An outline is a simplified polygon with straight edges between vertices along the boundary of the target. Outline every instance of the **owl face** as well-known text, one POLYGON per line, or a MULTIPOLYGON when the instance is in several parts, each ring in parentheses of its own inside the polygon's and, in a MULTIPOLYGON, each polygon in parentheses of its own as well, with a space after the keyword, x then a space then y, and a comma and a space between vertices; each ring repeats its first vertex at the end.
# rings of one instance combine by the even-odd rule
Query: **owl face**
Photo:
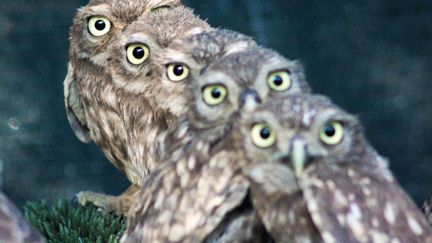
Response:
POLYGON ((302 172, 309 165, 317 161, 330 164, 353 162, 360 157, 366 148, 362 138, 362 129, 357 119, 331 103, 328 99, 321 96, 303 95, 296 95, 290 97, 275 99, 260 107, 254 112, 244 115, 240 130, 241 136, 243 137, 242 146, 249 161, 253 163, 260 163, 264 162, 289 164, 297 176, 301 176, 302 172))
POLYGON ((236 112, 240 110, 251 110, 258 104, 277 97, 282 97, 310 91, 305 81, 302 67, 298 62, 285 59, 273 51, 263 48, 251 48, 241 52, 236 52, 219 59, 212 63, 196 76, 192 75, 188 89, 192 105, 190 116, 197 127, 202 127, 223 124, 236 112))
POLYGON ((90 59, 91 62, 98 65, 103 65, 105 60, 109 58, 106 53, 119 38, 124 27, 134 21, 140 16, 166 8, 181 4, 178 0, 149 0, 145 1, 137 0, 128 1, 124 0, 92 0, 84 7, 78 10, 71 29, 71 48, 70 53, 72 59, 90 59))

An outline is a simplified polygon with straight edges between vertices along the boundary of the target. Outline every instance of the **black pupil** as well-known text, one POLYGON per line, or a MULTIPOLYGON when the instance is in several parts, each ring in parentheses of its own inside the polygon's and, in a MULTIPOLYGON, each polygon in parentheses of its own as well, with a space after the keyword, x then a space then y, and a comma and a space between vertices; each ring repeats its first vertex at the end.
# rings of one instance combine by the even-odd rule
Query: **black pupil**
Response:
POLYGON ((175 65, 174 70, 174 74, 177 76, 181 76, 184 72, 184 67, 181 65, 175 65))
POLYGON ((336 132, 334 127, 331 125, 327 125, 325 128, 324 133, 325 131, 325 133, 328 137, 332 137, 334 136, 336 132))
POLYGON ((104 30, 106 27, 105 21, 101 20, 97 20, 95 24, 95 28, 100 31, 104 30))
POLYGON ((270 137, 271 133, 270 129, 266 127, 267 128, 263 128, 260 133, 260 136, 264 139, 268 139, 270 137))
POLYGON ((282 85, 283 81, 282 77, 280 76, 275 76, 273 82, 274 84, 278 86, 282 85))
POLYGON ((211 94, 213 98, 217 99, 221 97, 221 92, 219 88, 215 88, 213 89, 211 94))
POLYGON ((134 48, 133 52, 133 56, 137 59, 139 59, 143 58, 145 54, 145 50, 141 47, 138 47, 134 48))

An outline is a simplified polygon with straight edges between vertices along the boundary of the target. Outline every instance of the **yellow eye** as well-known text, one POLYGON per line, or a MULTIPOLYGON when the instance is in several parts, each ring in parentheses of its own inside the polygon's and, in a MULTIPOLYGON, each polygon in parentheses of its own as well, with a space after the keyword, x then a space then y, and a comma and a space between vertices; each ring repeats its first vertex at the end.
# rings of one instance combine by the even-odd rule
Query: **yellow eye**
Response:
POLYGON ((290 73, 287 71, 278 71, 271 73, 268 77, 267 82, 270 88, 275 91, 281 92, 287 90, 291 87, 291 82, 292 84, 290 73))
POLYGON ((172 7, 168 5, 161 5, 163 6, 159 6, 154 8, 149 11, 152 13, 158 13, 166 9, 170 9, 172 7))
POLYGON ((332 121, 327 123, 321 128, 320 133, 320 137, 321 141, 328 145, 336 145, 340 143, 343 139, 344 135, 344 128, 342 124, 342 123, 336 121, 332 121))
POLYGON ((204 88, 202 92, 203 99, 205 103, 211 106, 215 106, 220 104, 223 103, 227 95, 227 90, 224 86, 220 85, 209 85, 204 88))
POLYGON ((168 78, 172 81, 181 81, 185 79, 189 76, 190 72, 190 71, 189 67, 183 64, 179 63, 175 63, 171 64, 168 64, 167 70, 167 74, 168 78))
POLYGON ((270 147, 275 144, 276 140, 276 134, 271 127, 266 124, 260 123, 262 124, 257 124, 253 126, 251 133, 253 143, 257 146, 261 148, 266 148, 270 147))
POLYGON ((144 44, 132 44, 128 46, 127 47, 127 57, 128 61, 132 64, 137 65, 141 64, 149 58, 150 54, 150 49, 144 44))
POLYGON ((103 17, 99 16, 93 16, 95 17, 91 17, 88 22, 88 29, 91 35, 92 34, 94 36, 99 37, 104 35, 108 33, 111 29, 111 22, 107 19, 103 17))

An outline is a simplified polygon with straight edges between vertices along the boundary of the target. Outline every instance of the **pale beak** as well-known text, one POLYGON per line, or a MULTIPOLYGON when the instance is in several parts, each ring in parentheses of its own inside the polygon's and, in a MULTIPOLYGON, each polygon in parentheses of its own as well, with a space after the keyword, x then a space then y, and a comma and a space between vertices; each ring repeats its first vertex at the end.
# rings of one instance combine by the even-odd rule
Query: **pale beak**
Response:
POLYGON ((292 145, 291 154, 291 160, 294 170, 296 176, 299 177, 302 175, 307 159, 306 143, 303 139, 295 138, 293 141, 292 145))
POLYGON ((255 90, 249 89, 244 91, 243 91, 240 96, 240 107, 245 111, 251 111, 255 109, 257 105, 261 103, 261 100, 258 94, 255 90))

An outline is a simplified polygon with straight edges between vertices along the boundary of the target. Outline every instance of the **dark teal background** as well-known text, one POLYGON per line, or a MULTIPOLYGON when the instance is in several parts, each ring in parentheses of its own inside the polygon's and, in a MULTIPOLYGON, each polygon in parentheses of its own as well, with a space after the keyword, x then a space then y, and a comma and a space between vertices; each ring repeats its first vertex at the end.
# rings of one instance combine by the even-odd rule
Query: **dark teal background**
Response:
MULTIPOLYGON (((338 104, 353 113, 358 115, 365 125, 368 138, 381 154, 391 159, 391 167, 405 189, 420 203, 432 190, 432 1, 396 0, 334 1, 264 0, 190 0, 185 2, 214 26, 232 29, 252 36, 261 44, 275 49, 290 58, 299 59, 304 63, 309 81, 316 92, 328 95, 338 104)), ((64 109, 62 83, 65 75, 68 55, 68 30, 76 9, 88 1, 68 0, 59 1, 49 0, 2 0, 0 4, 0 178, 1 188, 20 204, 27 200, 70 198, 80 190, 88 190, 118 193, 127 186, 126 180, 103 156, 95 145, 81 144, 74 136, 68 124, 64 109)))

